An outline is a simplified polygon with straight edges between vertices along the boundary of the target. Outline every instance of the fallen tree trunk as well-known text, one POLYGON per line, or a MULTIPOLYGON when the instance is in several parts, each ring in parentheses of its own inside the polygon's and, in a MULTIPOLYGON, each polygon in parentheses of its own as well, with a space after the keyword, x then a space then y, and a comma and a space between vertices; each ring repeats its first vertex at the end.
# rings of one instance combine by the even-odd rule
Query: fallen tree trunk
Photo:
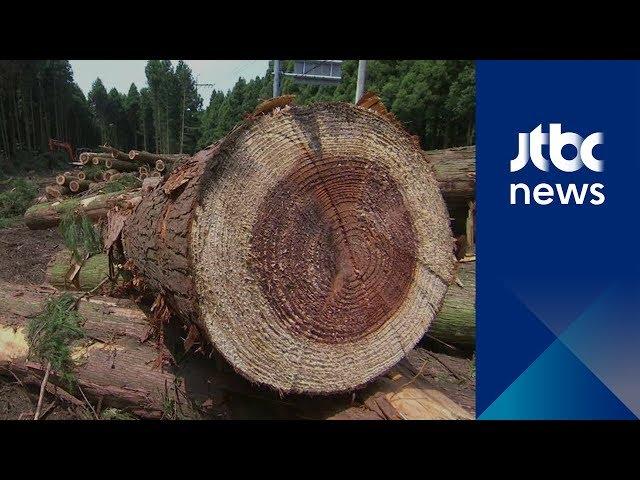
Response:
POLYGON ((91 159, 91 163, 95 165, 104 165, 105 161, 109 159, 113 159, 113 158, 110 154, 106 153, 101 153, 101 154, 93 156, 91 159))
MULTIPOLYGON (((189 414, 194 415, 193 406, 187 403, 194 399, 205 400, 209 397, 205 389, 205 395, 195 393, 180 375, 154 366, 160 353, 154 343, 149 341, 150 327, 145 314, 131 301, 106 297, 94 297, 79 303, 78 310, 84 319, 85 339, 73 344, 72 355, 76 363, 74 374, 85 395, 95 403, 100 400, 103 406, 111 406, 145 418, 160 418, 166 413, 167 403, 179 401, 189 414)), ((0 366, 5 374, 10 371, 24 382, 40 385, 45 367, 27 358, 28 347, 25 330, 28 318, 41 312, 47 299, 56 293, 52 288, 19 286, 0 281, 0 366)), ((49 379, 50 388, 66 389, 54 372, 49 379)), ((209 371, 204 374, 200 383, 204 383, 214 372, 209 371)), ((211 388, 212 394, 221 395, 217 389, 211 388)), ((70 399, 69 392, 63 398, 70 399)))
POLYGON ((156 163, 159 160, 165 163, 169 163, 171 164, 179 161, 189 156, 185 155, 176 154, 178 155, 166 154, 155 154, 145 151, 131 150, 128 154, 129 159, 140 163, 152 165, 156 163))
POLYGON ((411 136, 382 114, 347 104, 318 104, 253 115, 221 141, 179 165, 162 185, 146 196, 127 220, 122 236, 126 256, 132 263, 134 272, 148 291, 159 294, 158 305, 167 304, 176 316, 199 327, 201 333, 247 379, 283 392, 329 393, 350 390, 371 380, 395 364, 424 335, 442 302, 454 268, 453 244, 446 208, 431 172, 411 136))
POLYGON ((96 162, 95 163, 96 164, 100 163, 100 160, 104 161, 105 158, 110 158, 110 154, 104 153, 89 152, 85 152, 80 155, 80 161, 85 165, 92 163, 94 158, 98 157, 98 161, 96 162))
POLYGON ((130 160, 128 154, 125 153, 113 147, 106 145, 102 146, 100 146, 100 148, 109 153, 112 158, 115 159, 123 161, 128 161, 130 160))
POLYGON ((103 280, 109 276, 109 262, 107 254, 98 254, 90 257, 79 265, 77 272, 75 268, 76 263, 72 257, 71 251, 67 250, 61 250, 54 255, 47 267, 45 282, 59 289, 89 291, 97 287, 103 280))
POLYGON ((436 319, 428 330, 427 334, 439 341, 467 350, 475 349, 475 330, 476 320, 475 307, 476 285, 476 274, 475 261, 459 262, 456 274, 458 280, 449 286, 442 307, 438 313, 436 319))
POLYGON ((155 165, 155 170, 159 172, 161 172, 165 170, 165 162, 162 160, 156 160, 155 165))
POLYGON ((141 200, 140 191, 134 191, 132 192, 120 192, 91 196, 81 199, 72 198, 68 199, 34 205, 25 212, 25 222, 28 228, 34 230, 50 228, 58 225, 63 214, 70 210, 75 210, 78 214, 86 216, 92 220, 95 221, 106 217, 108 211, 115 206, 122 208, 133 208, 141 200))
POLYGON ((109 181, 111 177, 112 176, 117 174, 120 173, 118 170, 112 169, 108 169, 102 173, 102 180, 105 181, 109 181))
MULTIPOLYGON (((358 393, 355 402, 350 394, 328 397, 290 396, 283 399, 273 392, 261 390, 226 371, 227 367, 195 353, 188 355, 179 352, 181 359, 179 366, 165 365, 158 361, 162 352, 170 357, 172 353, 150 340, 150 324, 145 314, 130 300, 96 296, 80 300, 77 311, 84 319, 85 338, 71 345, 75 365, 74 377, 93 406, 114 407, 144 418, 307 418, 390 419, 471 419, 472 415, 424 380, 406 358, 389 372, 358 393)), ((39 286, 23 286, 0 281, 0 374, 16 377, 24 384, 40 387, 45 371, 44 366, 29 358, 25 330, 28 320, 42 311, 47 300, 58 293, 54 288, 39 286)), ((67 388, 53 371, 46 391, 78 406, 87 406, 80 394, 67 388)))
POLYGON ((69 172, 65 172, 64 174, 57 175, 56 178, 56 184, 60 186, 68 186, 71 181, 77 179, 77 174, 73 174, 69 172))
POLYGON ((78 193, 81 192, 86 191, 89 187, 90 182, 86 180, 82 180, 76 179, 78 180, 73 180, 69 182, 69 190, 74 193, 78 193))
POLYGON ((476 171, 475 160, 476 150, 475 146, 468 146, 437 150, 424 152, 424 156, 432 166, 440 187, 443 197, 451 210, 457 205, 466 207, 469 201, 475 200, 475 183, 476 171))
POLYGON ((70 191, 67 186, 62 186, 55 184, 57 185, 46 186, 45 189, 46 194, 51 198, 57 198, 61 197, 70 193, 70 191))
POLYGON ((138 166, 136 163, 129 161, 123 161, 112 158, 105 160, 105 167, 108 169, 116 169, 114 170, 125 172, 138 171, 138 166))
MULTIPOLYGON (((463 262, 458 265, 456 277, 459 283, 453 283, 448 289, 441 308, 427 332, 428 336, 447 344, 465 349, 473 349, 475 345, 475 261, 473 262, 463 262)), ((86 291, 93 289, 109 274, 109 260, 106 254, 94 255, 84 262, 73 282, 67 280, 72 263, 71 252, 67 250, 62 250, 55 254, 47 268, 45 281, 55 287, 61 289, 74 289, 86 291)))

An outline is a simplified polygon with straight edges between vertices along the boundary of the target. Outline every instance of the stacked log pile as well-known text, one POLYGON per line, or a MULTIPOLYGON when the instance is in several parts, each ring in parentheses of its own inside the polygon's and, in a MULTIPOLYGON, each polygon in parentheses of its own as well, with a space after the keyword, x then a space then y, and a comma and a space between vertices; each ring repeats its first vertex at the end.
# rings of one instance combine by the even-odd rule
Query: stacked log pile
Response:
MULTIPOLYGON (((293 396, 284 402, 277 394, 256 388, 231 372, 216 367, 215 362, 201 356, 186 356, 181 362, 162 368, 156 367, 159 356, 158 345, 150 339, 150 318, 131 300, 100 296, 79 300, 78 310, 84 319, 85 337, 72 345, 72 354, 78 363, 75 372, 76 381, 99 417, 101 408, 113 407, 142 418, 250 418, 257 410, 270 418, 395 419, 472 419, 472 414, 452 401, 423 379, 416 377, 415 367, 406 359, 360 392, 355 399, 350 395, 316 398, 293 396)), ((0 375, 9 372, 23 384, 39 388, 44 374, 44 366, 29 358, 26 331, 27 320, 41 311, 47 299, 57 292, 51 287, 27 287, 0 281, 0 375)), ((86 408, 86 403, 79 394, 74 395, 54 372, 46 386, 47 391, 76 406, 86 408)))
POLYGON ((107 145, 101 147, 105 152, 85 152, 80 154, 78 169, 62 173, 56 176, 54 185, 45 187, 46 198, 49 202, 44 201, 31 207, 25 214, 27 226, 33 229, 49 228, 57 225, 60 219, 61 213, 71 206, 79 208, 79 213, 88 215, 93 221, 105 218, 108 209, 123 202, 135 201, 140 195, 139 188, 145 186, 147 192, 151 185, 156 186, 163 177, 167 174, 180 162, 186 159, 189 155, 155 154, 133 150, 128 154, 107 145), (136 189, 126 188, 124 192, 109 193, 108 182, 126 181, 126 185, 136 185, 136 189), (146 178, 157 179, 145 183, 146 178))
MULTIPOLYGON (((451 348, 473 350, 475 337, 475 146, 423 152, 383 107, 369 96, 360 105, 328 104, 300 107, 276 100, 266 102, 222 140, 189 158, 131 150, 128 154, 105 145, 102 152, 80 154, 80 164, 102 166, 101 185, 80 170, 59 175, 54 186, 46 187, 55 200, 31 207, 24 216, 30 229, 55 227, 69 208, 94 221, 102 221, 106 253, 86 259, 69 283, 70 252, 59 252, 47 269, 47 282, 59 288, 92 291, 112 272, 111 253, 116 253, 133 276, 132 286, 153 302, 151 324, 164 324, 171 315, 184 327, 186 350, 196 344, 218 356, 249 382, 280 393, 329 394, 348 392, 375 381, 374 404, 402 410, 390 400, 405 381, 383 387, 376 378, 393 367, 394 376, 413 383, 411 396, 427 395, 435 403, 437 394, 425 394, 430 387, 412 379, 399 362, 425 334, 451 348), (100 194, 98 186, 127 177, 141 180, 141 188, 100 194)), ((430 418, 464 418, 469 415, 441 399, 441 415, 409 403, 430 418)), ((404 411, 396 414, 402 419, 421 415, 404 411)), ((338 410, 335 418, 350 418, 338 410)), ((146 352, 139 361, 149 362, 146 352)), ((86 383, 96 385, 96 376, 86 383)))

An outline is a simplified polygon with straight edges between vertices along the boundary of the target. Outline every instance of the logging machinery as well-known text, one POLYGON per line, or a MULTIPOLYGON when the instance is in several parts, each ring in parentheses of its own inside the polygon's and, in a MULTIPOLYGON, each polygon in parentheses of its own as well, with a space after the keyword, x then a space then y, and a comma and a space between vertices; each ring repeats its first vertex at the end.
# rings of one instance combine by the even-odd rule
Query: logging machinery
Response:
POLYGON ((80 148, 76 151, 73 146, 70 142, 65 142, 55 139, 50 138, 48 142, 49 151, 53 152, 57 149, 61 149, 66 151, 69 157, 71 163, 77 162, 78 158, 76 157, 75 153, 79 154, 86 151, 90 151, 86 148, 80 148))

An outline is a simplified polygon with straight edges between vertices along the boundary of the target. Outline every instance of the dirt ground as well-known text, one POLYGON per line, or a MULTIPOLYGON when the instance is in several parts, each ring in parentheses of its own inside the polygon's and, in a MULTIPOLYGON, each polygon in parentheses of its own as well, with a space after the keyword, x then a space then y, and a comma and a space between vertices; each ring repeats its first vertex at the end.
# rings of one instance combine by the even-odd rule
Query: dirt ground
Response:
POLYGON ((37 231, 29 230, 23 223, 13 227, 0 230, 0 279, 16 283, 27 284, 42 284, 45 279, 46 266, 54 254, 63 247, 62 239, 56 229, 37 231))
MULTIPOLYGON (((14 227, 0 230, 0 279, 21 284, 40 284, 44 282, 46 267, 54 253, 63 247, 63 242, 56 229, 36 231, 29 230, 23 223, 14 227)), ((423 375, 431 384, 470 412, 475 414, 475 359, 459 355, 451 355, 452 352, 438 352, 425 343, 429 350, 422 348, 414 350, 407 356, 415 375, 423 375)), ((24 387, 6 371, 0 371, 0 420, 17 420, 33 418, 38 396, 36 389, 24 387)), ((46 420, 65 419, 91 419, 90 410, 77 407, 73 408, 46 394, 42 409, 46 420)))

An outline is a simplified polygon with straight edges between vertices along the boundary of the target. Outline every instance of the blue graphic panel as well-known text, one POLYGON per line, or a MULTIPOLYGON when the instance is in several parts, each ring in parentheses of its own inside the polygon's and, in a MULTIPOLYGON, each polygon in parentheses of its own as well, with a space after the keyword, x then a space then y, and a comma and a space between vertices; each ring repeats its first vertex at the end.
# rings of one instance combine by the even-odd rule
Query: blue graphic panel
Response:
POLYGON ((634 250, 640 224, 636 219, 640 155, 637 138, 640 134, 640 63, 613 61, 481 61, 477 63, 477 361, 477 411, 480 418, 628 418, 633 412, 640 414, 640 372, 636 351, 640 353, 640 312, 636 296, 640 262, 634 250), (614 358, 615 342, 622 342, 628 354, 614 358), (511 159, 530 160, 520 169, 511 170, 511 159), (512 185, 522 185, 516 196, 512 198, 512 185), (592 192, 596 185, 604 200, 592 192), (511 403, 524 401, 524 395, 530 399, 520 406, 511 403), (566 196, 573 188, 578 195, 566 196), (524 189, 529 189, 527 205, 524 189), (575 382, 565 380, 575 374, 575 382))

